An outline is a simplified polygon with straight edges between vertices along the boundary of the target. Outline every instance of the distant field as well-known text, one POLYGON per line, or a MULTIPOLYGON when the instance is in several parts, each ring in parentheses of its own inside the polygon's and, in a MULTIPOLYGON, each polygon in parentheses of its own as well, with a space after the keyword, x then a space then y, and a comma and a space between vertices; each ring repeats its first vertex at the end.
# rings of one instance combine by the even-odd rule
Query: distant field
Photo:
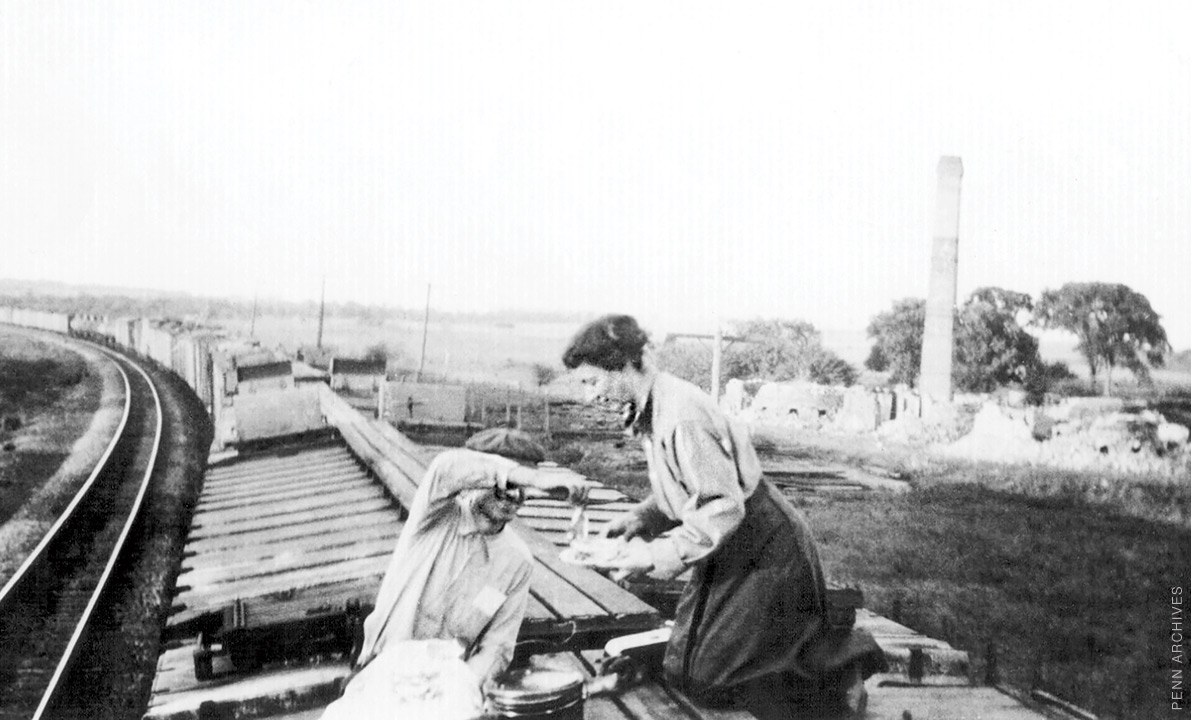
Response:
MULTIPOLYGON (((569 338, 577 327, 558 323, 486 323, 436 319, 432 314, 426 335, 424 372, 471 381, 489 380, 529 386, 534 384, 532 365, 538 363, 561 369, 561 355, 569 338)), ((346 356, 361 355, 371 347, 384 343, 402 368, 417 369, 422 355, 422 322, 391 320, 378 324, 342 318, 328 318, 324 323, 323 344, 346 356)), ((269 316, 257 319, 255 337, 267 346, 279 345, 292 350, 303 345, 314 345, 318 336, 318 318, 302 319, 269 316)), ((228 330, 248 336, 249 323, 224 323, 228 330)))
MULTIPOLYGON (((528 367, 536 363, 561 369, 561 356, 569 340, 579 328, 579 323, 539 322, 489 323, 436 318, 432 313, 426 337, 425 372, 476 381, 485 380, 533 383, 528 367)), ((381 342, 396 352, 402 366, 415 370, 421 357, 423 323, 415 320, 387 320, 381 323, 344 318, 327 318, 323 331, 323 345, 336 348, 343 355, 358 355, 381 342)), ((292 350, 301 345, 314 345, 318 336, 318 318, 264 316, 256 319, 255 336, 266 346, 282 346, 292 350)), ((828 331, 823 332, 825 345, 854 365, 861 366, 869 351, 870 342, 863 331, 828 331)), ((246 336, 251 324, 246 321, 222 321, 227 330, 246 336)), ((657 343, 668 333, 666 329, 646 328, 657 343)))

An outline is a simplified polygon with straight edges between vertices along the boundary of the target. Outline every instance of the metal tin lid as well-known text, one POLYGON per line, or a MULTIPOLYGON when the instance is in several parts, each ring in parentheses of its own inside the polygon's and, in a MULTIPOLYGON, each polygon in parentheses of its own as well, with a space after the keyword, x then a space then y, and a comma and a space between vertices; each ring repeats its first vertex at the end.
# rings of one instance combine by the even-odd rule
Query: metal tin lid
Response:
POLYGON ((534 667, 527 667, 506 673, 497 684, 489 689, 488 695, 497 710, 545 709, 565 706, 583 697, 584 678, 581 673, 571 670, 534 667))

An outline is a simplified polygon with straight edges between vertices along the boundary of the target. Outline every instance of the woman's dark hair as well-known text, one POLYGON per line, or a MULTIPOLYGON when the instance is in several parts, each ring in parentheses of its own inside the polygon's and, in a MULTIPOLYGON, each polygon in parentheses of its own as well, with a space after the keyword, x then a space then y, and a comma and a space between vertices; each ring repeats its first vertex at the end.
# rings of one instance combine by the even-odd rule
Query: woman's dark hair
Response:
POLYGON ((620 371, 630 364, 638 371, 642 370, 643 349, 648 342, 648 335, 642 330, 633 317, 625 315, 606 315, 583 326, 576 334, 563 355, 563 364, 570 370, 586 364, 610 371, 620 371))

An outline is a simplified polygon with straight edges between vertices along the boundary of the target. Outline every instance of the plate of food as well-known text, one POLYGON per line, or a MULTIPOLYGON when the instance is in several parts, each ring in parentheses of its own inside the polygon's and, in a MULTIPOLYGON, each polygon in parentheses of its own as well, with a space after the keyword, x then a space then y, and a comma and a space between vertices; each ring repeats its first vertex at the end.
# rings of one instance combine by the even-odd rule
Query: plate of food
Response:
POLYGON ((624 551, 628 544, 623 539, 613 538, 596 537, 575 541, 561 551, 559 556, 561 560, 570 564, 581 565, 591 567, 605 567, 611 565, 624 551))

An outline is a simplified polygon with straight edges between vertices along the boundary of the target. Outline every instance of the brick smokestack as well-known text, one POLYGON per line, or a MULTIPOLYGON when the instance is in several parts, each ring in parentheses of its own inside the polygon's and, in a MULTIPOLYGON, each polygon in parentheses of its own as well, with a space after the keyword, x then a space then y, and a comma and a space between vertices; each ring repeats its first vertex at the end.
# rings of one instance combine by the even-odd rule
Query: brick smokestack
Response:
POLYGON ((938 165, 937 201, 929 289, 926 305, 926 313, 921 363, 920 390, 923 396, 938 402, 949 402, 952 397, 952 373, 954 338, 953 318, 957 297, 958 239, 961 181, 963 173, 962 159, 958 157, 942 156, 938 165))

